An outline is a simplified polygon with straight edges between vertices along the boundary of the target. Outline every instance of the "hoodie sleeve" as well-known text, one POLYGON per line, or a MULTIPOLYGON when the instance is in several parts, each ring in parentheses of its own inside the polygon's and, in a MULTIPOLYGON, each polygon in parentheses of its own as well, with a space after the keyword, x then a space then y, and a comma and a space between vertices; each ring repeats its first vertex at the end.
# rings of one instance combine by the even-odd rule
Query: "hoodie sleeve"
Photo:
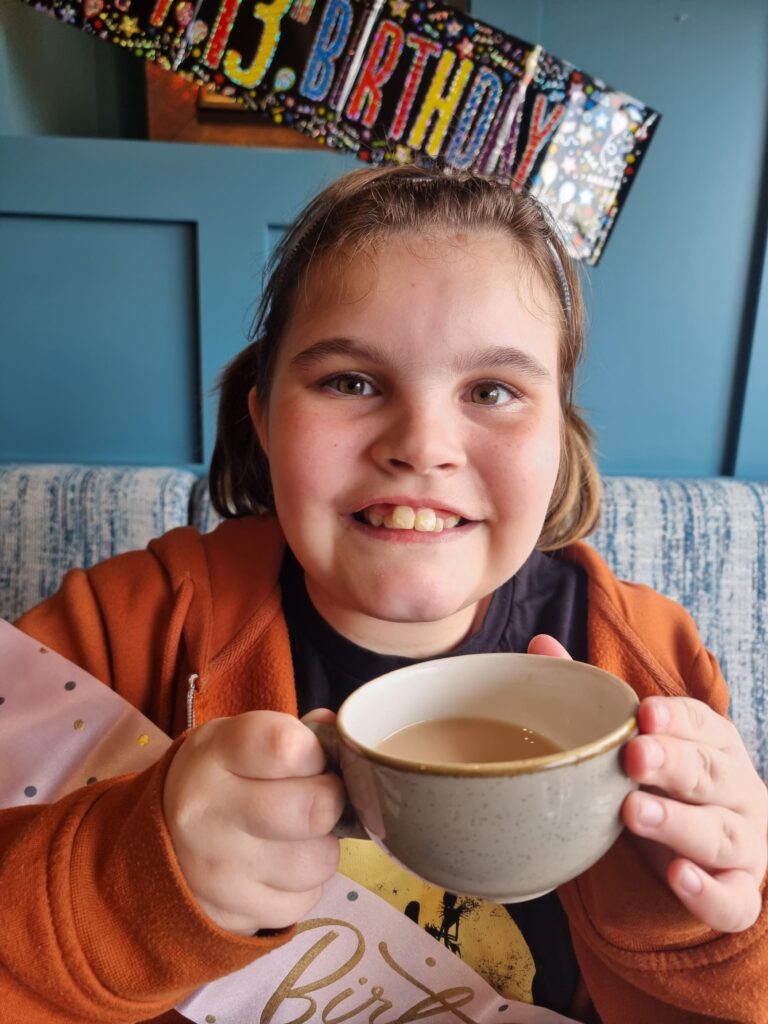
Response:
POLYGON ((603 1024, 695 1024, 700 1021, 765 1024, 768 1001, 768 916, 763 889, 763 909, 757 922, 749 930, 731 935, 714 932, 688 915, 662 880, 654 875, 631 840, 625 835, 597 866, 559 891, 569 917, 574 947, 588 989, 603 1024))
POLYGON ((146 1020, 169 1009, 202 984, 245 966, 291 937, 289 931, 262 938, 240 938, 217 927, 198 907, 179 870, 162 813, 162 784, 180 739, 155 766, 141 773, 80 789, 54 804, 0 811, 0 889, 3 893, 3 926, 0 930, 0 1001, 7 1020, 74 1024, 146 1020))
MULTIPOLYGON (((0 886, 3 924, 0 933, 0 1016, 3 1020, 75 1024, 146 1020, 167 1010, 204 983, 238 969, 287 940, 290 930, 267 937, 241 938, 218 928, 198 907, 178 867, 161 806, 165 775, 182 738, 152 767, 140 773, 100 782, 76 791, 53 804, 19 807, 0 811, 0 886)), ((165 660, 174 657, 172 630, 177 593, 158 559, 150 552, 137 552, 114 559, 90 570, 70 572, 59 592, 23 616, 15 625, 107 683, 151 718, 152 695, 165 660)))

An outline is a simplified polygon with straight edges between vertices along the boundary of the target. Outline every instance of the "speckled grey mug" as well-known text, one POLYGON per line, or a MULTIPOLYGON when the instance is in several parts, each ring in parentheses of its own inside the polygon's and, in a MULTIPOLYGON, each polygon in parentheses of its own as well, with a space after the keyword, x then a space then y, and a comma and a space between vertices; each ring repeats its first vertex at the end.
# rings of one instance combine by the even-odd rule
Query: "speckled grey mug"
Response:
POLYGON ((393 671, 360 687, 343 703, 334 726, 312 724, 331 760, 339 764, 350 800, 366 834, 408 870, 451 892, 506 903, 534 898, 580 874, 606 853, 621 833, 620 806, 635 784, 621 771, 620 748, 636 731, 637 698, 633 690, 617 677, 587 664, 538 655, 489 653, 443 658, 393 671), (508 721, 534 730, 552 739, 563 750, 544 756, 498 763, 458 764, 422 762, 383 754, 376 747, 395 731, 422 721, 463 716, 508 721))

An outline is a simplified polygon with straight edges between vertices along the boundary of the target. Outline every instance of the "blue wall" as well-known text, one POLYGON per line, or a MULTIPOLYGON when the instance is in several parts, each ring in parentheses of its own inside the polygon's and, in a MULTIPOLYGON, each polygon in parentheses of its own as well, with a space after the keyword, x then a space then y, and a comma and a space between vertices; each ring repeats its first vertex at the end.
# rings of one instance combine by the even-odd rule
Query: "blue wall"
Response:
POLYGON ((5 322, 2 340, 4 372, 0 376, 0 459, 202 465, 212 453, 215 415, 214 387, 219 369, 243 347, 260 290, 260 271, 275 238, 310 194, 356 162, 323 149, 296 152, 106 140, 5 137, 0 161, 1 305, 5 322))
MULTIPOLYGON (((3 311, 0 388, 0 459, 199 463, 211 455, 214 403, 210 395, 219 367, 242 345, 258 292, 260 266, 276 233, 314 188, 355 164, 330 152, 256 150, 42 136, 134 134, 139 123, 141 62, 6 0, 0 21, 9 89, 0 107, 0 306, 3 311), (74 69, 63 89, 52 46, 57 44, 60 60, 74 69), (34 31, 49 60, 26 41, 34 31)), ((693 0, 682 8, 666 0, 474 0, 473 13, 578 64, 662 111, 664 118, 599 267, 587 273, 593 326, 581 394, 598 434, 601 467, 608 473, 768 476, 768 273, 764 272, 766 213, 766 126, 768 122, 768 7, 763 0, 693 0)))
MULTIPOLYGON (((759 200, 767 185, 765 155, 768 120, 768 4, 763 0, 695 0, 686 4, 661 0, 628 3, 621 0, 476 0, 473 11, 504 29, 538 41, 551 51, 662 111, 662 121, 599 267, 590 272, 592 332, 581 397, 598 432, 602 466, 609 472, 711 475, 732 472, 739 427, 756 286, 749 276, 765 250, 765 223, 759 200)), ((752 472, 768 476, 768 458, 752 462, 752 472)), ((759 416, 744 423, 751 437, 760 432, 759 416)), ((762 413, 763 438, 768 439, 768 421, 762 413)))
POLYGON ((62 135, 66 136, 140 138, 146 137, 144 70, 141 62, 120 47, 110 46, 84 33, 68 29, 18 0, 0 0, 0 135, 62 135))

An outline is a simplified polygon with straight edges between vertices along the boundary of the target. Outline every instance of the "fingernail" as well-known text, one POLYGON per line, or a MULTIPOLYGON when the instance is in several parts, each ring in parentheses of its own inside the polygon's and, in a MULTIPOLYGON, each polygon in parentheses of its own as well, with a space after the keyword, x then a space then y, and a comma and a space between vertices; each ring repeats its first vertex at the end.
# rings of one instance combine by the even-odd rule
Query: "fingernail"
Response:
POLYGON ((654 700, 653 703, 654 715, 657 728, 662 729, 666 728, 669 724, 670 720, 670 713, 666 704, 661 700, 654 700))
POLYGON ((649 738, 645 738, 642 740, 646 761, 647 767, 653 769, 661 767, 664 763, 665 757, 663 747, 656 740, 649 738))
POLYGON ((664 819, 664 811, 660 802, 648 796, 642 796, 640 801, 639 816, 639 820, 642 825, 650 827, 658 826, 664 819))
POLYGON ((703 889, 703 881, 699 872, 687 864, 680 873, 678 881, 681 888, 691 895, 697 895, 701 893, 703 889))

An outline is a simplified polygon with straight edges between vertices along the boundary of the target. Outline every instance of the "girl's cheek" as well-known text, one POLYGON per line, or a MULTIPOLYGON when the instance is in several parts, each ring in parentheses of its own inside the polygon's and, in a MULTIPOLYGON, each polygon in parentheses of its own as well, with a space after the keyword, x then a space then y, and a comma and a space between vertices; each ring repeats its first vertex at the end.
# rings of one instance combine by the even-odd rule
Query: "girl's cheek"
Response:
POLYGON ((556 474, 559 466, 561 446, 561 434, 558 422, 545 418, 544 420, 515 423, 492 443, 488 444, 487 438, 475 446, 479 458, 492 458, 499 462, 517 466, 518 471, 526 466, 539 475, 556 474))

